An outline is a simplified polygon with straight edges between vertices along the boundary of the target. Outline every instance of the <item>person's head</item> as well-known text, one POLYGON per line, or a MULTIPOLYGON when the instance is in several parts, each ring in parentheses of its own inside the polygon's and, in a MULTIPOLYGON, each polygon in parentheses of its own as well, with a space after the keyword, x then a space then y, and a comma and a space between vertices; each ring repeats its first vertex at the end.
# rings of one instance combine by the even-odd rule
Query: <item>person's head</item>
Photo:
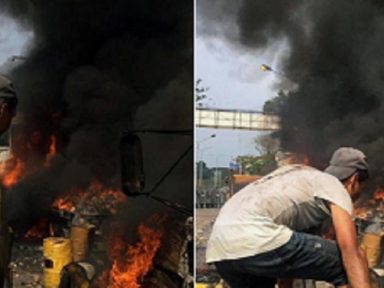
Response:
POLYGON ((354 201, 359 197, 361 192, 365 185, 369 177, 368 169, 368 165, 365 154, 361 151, 354 148, 348 147, 341 147, 334 152, 332 157, 330 161, 330 165, 324 171, 334 176, 340 180, 343 184, 351 196, 354 201))
POLYGON ((3 76, 0 75, 0 134, 4 133, 9 127, 12 119, 16 113, 16 108, 18 100, 17 99, 15 90, 11 81, 3 76))

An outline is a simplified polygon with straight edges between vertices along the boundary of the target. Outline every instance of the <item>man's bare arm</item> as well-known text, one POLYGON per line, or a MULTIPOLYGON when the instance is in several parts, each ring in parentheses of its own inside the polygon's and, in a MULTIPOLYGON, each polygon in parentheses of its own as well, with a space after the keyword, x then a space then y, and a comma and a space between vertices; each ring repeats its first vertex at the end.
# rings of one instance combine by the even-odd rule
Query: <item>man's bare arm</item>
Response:
POLYGON ((354 223, 350 215, 345 210, 338 206, 331 203, 330 206, 332 214, 332 218, 336 234, 336 238, 342 254, 343 263, 347 273, 349 284, 354 288, 369 288, 371 287, 369 279, 369 275, 367 263, 364 251, 359 247, 354 223))

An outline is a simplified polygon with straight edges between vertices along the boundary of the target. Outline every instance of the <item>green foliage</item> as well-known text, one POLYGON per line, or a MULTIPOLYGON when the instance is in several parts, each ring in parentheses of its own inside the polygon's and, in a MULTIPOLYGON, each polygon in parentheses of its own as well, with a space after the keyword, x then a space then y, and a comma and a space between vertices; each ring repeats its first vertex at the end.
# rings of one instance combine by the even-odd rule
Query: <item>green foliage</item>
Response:
POLYGON ((277 166, 275 159, 275 154, 278 150, 280 145, 279 139, 272 133, 260 135, 254 139, 255 147, 260 156, 239 156, 235 159, 241 166, 243 174, 258 175, 264 175, 274 170, 277 166))
POLYGON ((240 163, 242 170, 243 174, 256 175, 264 175, 272 171, 276 168, 276 163, 273 154, 263 154, 265 155, 257 156, 238 156, 236 159, 237 163, 240 163))
POLYGON ((205 99, 207 99, 207 92, 209 89, 209 87, 203 86, 202 85, 202 79, 197 79, 195 87, 195 101, 199 107, 203 105, 202 101, 205 99))

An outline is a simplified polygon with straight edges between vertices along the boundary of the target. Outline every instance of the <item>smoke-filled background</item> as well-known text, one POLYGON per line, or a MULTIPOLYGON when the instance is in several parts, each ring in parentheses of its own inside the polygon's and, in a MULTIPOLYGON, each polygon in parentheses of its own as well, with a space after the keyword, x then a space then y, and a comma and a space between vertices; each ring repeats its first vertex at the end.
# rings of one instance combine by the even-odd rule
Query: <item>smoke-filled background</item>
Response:
MULTIPOLYGON (((18 117, 13 132, 15 154, 29 163, 29 170, 39 167, 8 192, 9 218, 17 223, 32 218, 50 208, 50 203, 59 195, 64 194, 73 187, 87 187, 93 179, 112 187, 119 185, 120 169, 119 142, 123 132, 132 129, 193 129, 193 1, 156 0, 134 1, 119 0, 115 1, 95 0, 78 1, 0 0, 1 13, 16 19, 18 23, 34 32, 34 38, 25 55, 25 60, 10 73, 19 97, 18 117), (57 138, 58 153, 48 168, 40 164, 48 151, 52 134, 57 138)), ((147 188, 151 187, 165 172, 193 140, 190 136, 174 136, 144 135, 143 142, 147 188)), ((159 196, 193 207, 192 187, 193 183, 192 153, 191 152, 156 192, 159 196)), ((148 205, 146 211, 160 207, 142 200, 140 205, 148 205)), ((141 218, 139 208, 131 212, 132 218, 141 218)), ((129 205, 139 207, 139 203, 132 200, 129 205)))
POLYGON ((340 146, 352 146, 362 149, 367 155, 375 181, 382 183, 384 172, 384 131, 384 110, 382 105, 384 98, 384 5, 382 1, 370 0, 348 0, 330 1, 300 0, 286 1, 282 0, 260 1, 245 0, 241 1, 217 1, 197 0, 197 33, 211 37, 223 38, 242 49, 253 49, 256 53, 269 49, 278 43, 287 47, 287 52, 281 60, 278 69, 293 82, 298 84, 298 88, 291 92, 280 114, 282 121, 281 139, 283 148, 288 150, 304 152, 308 154, 313 165, 324 169, 334 149, 340 146))

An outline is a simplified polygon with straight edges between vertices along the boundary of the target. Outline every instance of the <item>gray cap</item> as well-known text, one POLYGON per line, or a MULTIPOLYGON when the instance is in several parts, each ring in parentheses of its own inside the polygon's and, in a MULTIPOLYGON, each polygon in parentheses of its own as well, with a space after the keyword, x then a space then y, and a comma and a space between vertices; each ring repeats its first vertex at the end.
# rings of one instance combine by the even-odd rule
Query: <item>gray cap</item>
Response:
POLYGON ((358 170, 368 170, 368 163, 366 162, 366 158, 365 154, 361 151, 354 148, 348 147, 341 147, 334 152, 332 157, 330 161, 330 165, 324 171, 336 177, 340 180, 346 179, 358 170))

